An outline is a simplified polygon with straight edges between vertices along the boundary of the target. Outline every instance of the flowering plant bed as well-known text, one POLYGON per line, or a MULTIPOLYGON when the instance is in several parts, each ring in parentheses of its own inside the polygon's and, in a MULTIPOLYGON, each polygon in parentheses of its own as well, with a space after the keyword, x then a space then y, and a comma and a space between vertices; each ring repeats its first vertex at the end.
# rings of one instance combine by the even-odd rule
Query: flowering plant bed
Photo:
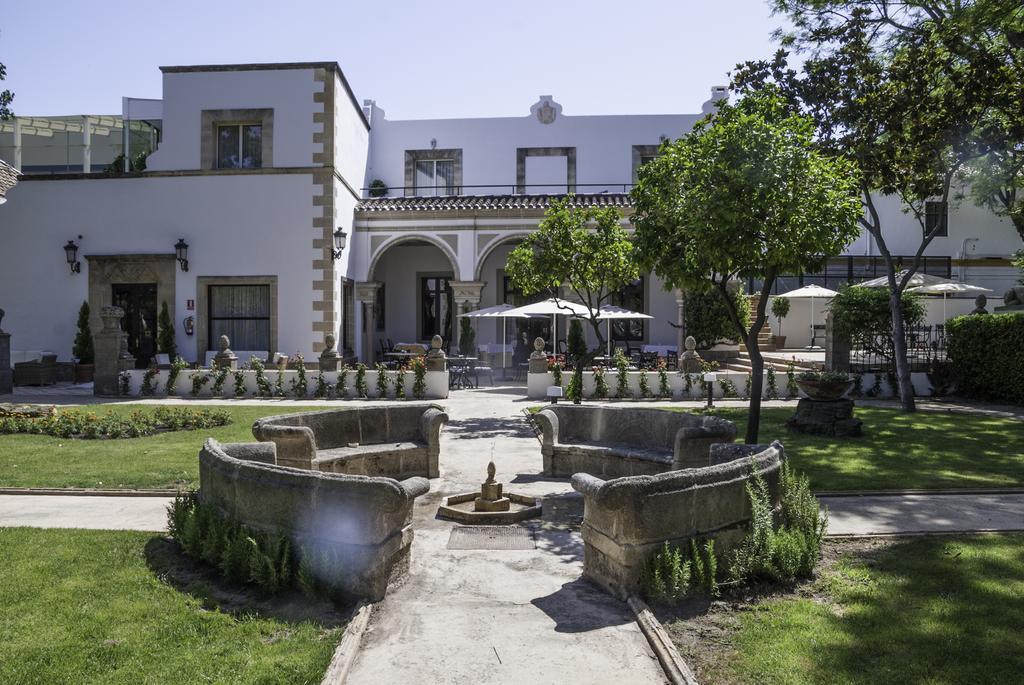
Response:
POLYGON ((151 410, 136 410, 127 415, 107 411, 103 414, 77 409, 58 409, 51 407, 34 415, 26 413, 15 413, 0 416, 0 434, 38 434, 64 438, 103 439, 129 438, 146 436, 164 432, 209 428, 227 425, 231 420, 230 414, 224 410, 199 408, 162 407, 151 410))

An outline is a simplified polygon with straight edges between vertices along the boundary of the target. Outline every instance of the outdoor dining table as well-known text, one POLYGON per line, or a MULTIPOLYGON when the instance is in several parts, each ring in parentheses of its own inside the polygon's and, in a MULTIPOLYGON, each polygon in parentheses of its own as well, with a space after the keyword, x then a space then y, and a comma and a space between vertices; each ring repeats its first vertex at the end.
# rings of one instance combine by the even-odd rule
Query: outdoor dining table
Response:
POLYGON ((478 357, 459 356, 447 357, 449 374, 449 389, 473 388, 474 387, 470 374, 474 363, 478 361, 478 357))

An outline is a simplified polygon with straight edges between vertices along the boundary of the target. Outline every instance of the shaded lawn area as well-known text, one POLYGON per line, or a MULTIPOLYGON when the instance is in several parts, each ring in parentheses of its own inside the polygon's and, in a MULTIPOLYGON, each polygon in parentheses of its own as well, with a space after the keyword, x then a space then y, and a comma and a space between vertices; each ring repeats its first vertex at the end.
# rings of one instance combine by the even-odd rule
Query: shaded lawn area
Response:
POLYGON ((740 607, 713 607, 709 613, 667 623, 668 630, 702 683, 1019 683, 1024 669, 1024 534, 947 537, 929 537, 887 541, 829 542, 825 552, 839 554, 818 580, 785 597, 775 597, 740 607))
POLYGON ((319 683, 341 635, 342 625, 271 617, 265 615, 224 613, 195 594, 176 590, 148 565, 152 545, 159 540, 149 533, 11 528, 0 531, 0 683, 319 683))
MULTIPOLYGON (((146 437, 109 440, 68 439, 39 435, 0 435, 0 487, 171 488, 194 487, 198 485, 198 453, 206 437, 212 437, 222 442, 254 442, 251 430, 252 422, 258 417, 307 410, 312 407, 276 407, 272 406, 217 406, 231 413, 232 422, 226 426, 192 431, 168 432, 146 437)), ((154 405, 136 404, 84 407, 103 415, 107 410, 126 415, 138 409, 152 409, 154 405)))
MULTIPOLYGON (((777 438, 784 445, 787 457, 796 468, 809 476, 812 488, 817 491, 840 490, 978 488, 1024 487, 1024 422, 982 415, 921 411, 911 414, 888 408, 858 406, 855 415, 864 422, 864 435, 858 438, 836 438, 812 436, 791 432, 784 423, 795 411, 795 406, 762 408, 760 439, 765 444, 777 438)), ((713 412, 736 423, 739 437, 745 435, 746 409, 722 408, 713 412)), ((675 411, 688 411, 684 408, 670 408, 675 411)))

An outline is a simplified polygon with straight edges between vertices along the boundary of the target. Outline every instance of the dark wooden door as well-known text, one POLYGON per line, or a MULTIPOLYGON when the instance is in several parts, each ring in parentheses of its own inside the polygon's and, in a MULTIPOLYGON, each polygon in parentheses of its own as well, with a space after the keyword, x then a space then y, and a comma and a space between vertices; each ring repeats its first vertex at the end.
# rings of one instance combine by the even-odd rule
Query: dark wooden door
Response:
POLYGON ((148 367, 153 360, 157 350, 157 284, 112 284, 112 303, 124 310, 125 315, 122 321, 122 327, 128 337, 128 349, 136 359, 136 368, 143 369, 148 367))

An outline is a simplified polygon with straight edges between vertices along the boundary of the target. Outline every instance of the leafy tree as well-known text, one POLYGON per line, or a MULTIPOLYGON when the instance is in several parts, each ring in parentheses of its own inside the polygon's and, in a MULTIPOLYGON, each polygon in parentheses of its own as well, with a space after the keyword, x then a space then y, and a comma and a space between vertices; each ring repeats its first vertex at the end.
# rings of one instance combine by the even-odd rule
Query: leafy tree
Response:
POLYGON ((817 136, 824 148, 856 161, 861 172, 862 227, 871 235, 885 265, 888 278, 894 351, 901 404, 905 411, 915 410, 905 338, 902 294, 920 265, 922 255, 943 226, 926 222, 925 202, 933 200, 947 203, 956 199, 955 184, 976 162, 1020 139, 1023 117, 1020 106, 1024 92, 1024 22, 1019 3, 1006 0, 909 0, 773 0, 774 9, 786 15, 794 27, 784 38, 784 43, 809 53, 800 73, 788 67, 786 51, 780 51, 773 61, 745 63, 734 76, 733 85, 740 90, 758 90, 771 81, 779 85, 794 110, 810 114, 817 126, 817 136), (909 264, 895 258, 890 251, 876 202, 878 196, 895 196, 918 223, 920 239, 909 264))
POLYGON ((158 318, 158 333, 157 344, 158 352, 167 354, 172 361, 177 357, 177 353, 174 327, 170 317, 167 302, 163 300, 158 318))
POLYGON ((789 113, 776 89, 770 87, 748 95, 735 104, 723 103, 715 114, 697 124, 689 135, 662 146, 661 156, 641 168, 639 182, 633 192, 637 246, 644 266, 656 272, 671 287, 717 292, 737 333, 745 342, 751 358, 753 380, 746 441, 755 444, 758 439, 764 363, 756 340, 765 320, 769 296, 778 275, 819 268, 827 257, 837 254, 858 235, 857 219, 860 213, 855 168, 848 160, 820 153, 813 140, 814 128, 810 118, 789 113), (744 323, 740 307, 729 293, 730 281, 750 278, 762 281, 760 300, 751 326, 744 323))
POLYGON ((585 208, 572 206, 572 198, 561 201, 553 200, 537 230, 516 247, 508 256, 506 271, 513 285, 525 294, 544 293, 557 298, 563 284, 587 310, 587 316, 581 319, 590 324, 598 344, 576 366, 574 374, 578 386, 582 388, 582 367, 605 348, 606 341, 602 323, 597 317, 601 306, 609 303, 610 298, 624 286, 639 278, 639 269, 631 237, 621 224, 623 214, 614 208, 585 208))
POLYGON ((459 351, 462 356, 474 356, 476 349, 475 332, 469 318, 464 317, 460 320, 459 351))
POLYGON ((586 342, 583 329, 582 324, 578 319, 573 318, 570 322, 569 332, 567 339, 567 351, 570 362, 575 366, 584 358, 587 352, 586 342))
MULTIPOLYGON (((0 120, 6 120, 13 117, 14 113, 10 107, 11 101, 12 103, 15 94, 8 89, 0 91, 0 120)), ((0 81, 6 80, 6 68, 4 64, 0 63, 0 81)))
MULTIPOLYGON (((849 339, 854 347, 886 360, 890 367, 896 362, 891 334, 892 326, 888 292, 883 289, 843 286, 829 304, 837 333, 849 339)), ((901 307, 904 318, 904 326, 919 325, 925 318, 925 308, 919 295, 904 292, 902 296, 903 302, 901 307)))
MULTIPOLYGON (((690 290, 685 293, 685 308, 684 313, 685 333, 694 337, 698 349, 707 349, 724 340, 737 341, 736 329, 730 318, 728 308, 717 292, 690 290)), ((745 327, 749 325, 749 309, 742 287, 733 287, 729 293, 734 302, 734 309, 739 315, 745 327)))
POLYGON ((73 354, 80 364, 94 364, 94 349, 90 323, 90 309, 87 301, 83 301, 78 314, 76 335, 73 344, 73 354))
POLYGON ((771 310, 772 314, 779 320, 779 335, 782 336, 782 321, 789 314, 791 306, 790 299, 785 297, 775 297, 772 301, 771 310))

